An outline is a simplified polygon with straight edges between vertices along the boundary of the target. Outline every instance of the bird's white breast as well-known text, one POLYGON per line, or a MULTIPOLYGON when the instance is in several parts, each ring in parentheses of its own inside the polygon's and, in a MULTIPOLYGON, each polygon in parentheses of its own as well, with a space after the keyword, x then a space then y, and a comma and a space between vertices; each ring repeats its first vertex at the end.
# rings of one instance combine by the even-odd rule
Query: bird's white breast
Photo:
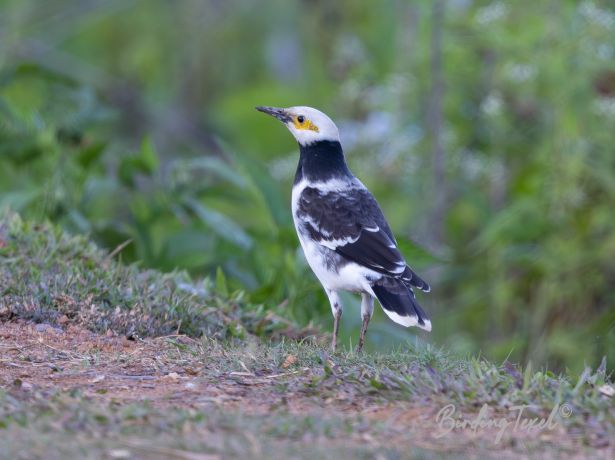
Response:
POLYGON ((379 279, 382 275, 358 264, 343 259, 343 257, 328 247, 312 240, 304 229, 302 220, 298 216, 298 207, 301 194, 306 187, 313 187, 323 191, 340 191, 356 185, 350 184, 346 181, 332 180, 325 182, 311 183, 304 179, 293 186, 292 195, 292 211, 295 228, 306 259, 310 267, 326 290, 341 290, 357 292, 367 292, 374 295, 367 279, 379 279), (340 265, 339 269, 335 269, 334 265, 340 265), (338 264, 334 261, 343 262, 338 264))

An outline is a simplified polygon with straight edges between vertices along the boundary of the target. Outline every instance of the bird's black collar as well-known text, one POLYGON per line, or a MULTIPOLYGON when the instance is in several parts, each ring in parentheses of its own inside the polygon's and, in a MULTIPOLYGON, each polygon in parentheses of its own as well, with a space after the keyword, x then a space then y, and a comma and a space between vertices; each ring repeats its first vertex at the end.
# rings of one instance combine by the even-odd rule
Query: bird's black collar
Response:
POLYGON ((346 164, 341 145, 339 141, 318 141, 307 145, 300 145, 300 158, 294 181, 295 184, 299 182, 304 178, 312 182, 326 181, 333 178, 342 178, 346 177, 351 178, 352 174, 346 164))

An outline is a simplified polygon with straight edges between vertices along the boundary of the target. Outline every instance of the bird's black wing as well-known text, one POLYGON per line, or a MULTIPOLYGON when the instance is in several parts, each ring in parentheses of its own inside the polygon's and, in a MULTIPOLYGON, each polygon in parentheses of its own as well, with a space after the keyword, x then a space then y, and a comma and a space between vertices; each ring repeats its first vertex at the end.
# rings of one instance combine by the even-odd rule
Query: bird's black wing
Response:
POLYGON ((312 240, 361 265, 388 276, 399 278, 405 282, 420 289, 428 291, 430 287, 408 267, 404 258, 398 249, 395 239, 375 199, 365 187, 348 188, 344 190, 324 191, 314 187, 306 187, 299 196, 297 208, 297 216, 301 221, 304 229, 312 240))

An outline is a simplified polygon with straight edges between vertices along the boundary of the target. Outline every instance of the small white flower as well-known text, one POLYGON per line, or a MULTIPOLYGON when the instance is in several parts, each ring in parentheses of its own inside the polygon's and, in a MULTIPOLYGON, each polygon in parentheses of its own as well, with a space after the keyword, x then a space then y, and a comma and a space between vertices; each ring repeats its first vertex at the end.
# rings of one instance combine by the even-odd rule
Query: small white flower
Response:
POLYGON ((611 10, 598 7, 594 2, 588 1, 583 1, 579 7, 579 13, 588 21, 608 29, 611 29, 615 27, 615 12, 611 11, 611 10))
POLYGON ((594 102, 594 111, 600 115, 611 117, 615 117, 615 97, 601 97, 594 102))
POLYGON ((607 44, 599 44, 596 49, 596 53, 599 59, 609 61, 613 59, 614 55, 614 51, 613 47, 607 44))
POLYGON ((505 2, 497 1, 479 9, 476 14, 476 20, 480 25, 485 25, 503 18, 508 14, 508 8, 505 2))
POLYGON ((484 174, 485 166, 484 160, 481 159, 476 156, 472 155, 473 156, 465 156, 463 161, 461 162, 462 170, 464 173, 465 177, 471 180, 475 180, 484 174))
POLYGON ((491 93, 483 100, 480 107, 481 111, 485 113, 486 115, 493 116, 497 115, 501 112, 503 103, 501 97, 498 93, 491 93))
POLYGON ((536 69, 534 66, 526 64, 517 64, 508 65, 506 71, 508 77, 512 80, 516 82, 523 82, 528 80, 534 77, 536 73, 536 69))

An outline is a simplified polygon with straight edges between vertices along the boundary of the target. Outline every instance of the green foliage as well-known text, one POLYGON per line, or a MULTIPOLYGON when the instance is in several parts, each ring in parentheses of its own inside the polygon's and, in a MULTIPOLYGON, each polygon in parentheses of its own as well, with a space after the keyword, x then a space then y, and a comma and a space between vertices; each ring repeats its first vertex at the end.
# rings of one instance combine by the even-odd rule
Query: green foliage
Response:
MULTIPOLYGON (((332 2, 268 1, 255 6, 248 0, 233 0, 217 6, 192 3, 136 2, 120 9, 105 1, 86 11, 75 1, 67 1, 64 21, 45 20, 50 10, 30 1, 5 3, 0 10, 9 25, 0 47, 0 202, 30 218, 53 220, 74 233, 87 233, 110 251, 130 240, 121 257, 163 270, 183 269, 213 278, 220 266, 230 292, 244 288, 251 303, 283 306, 287 316, 302 323, 330 321, 328 304, 300 255, 289 212, 289 190, 296 158, 295 145, 283 128, 252 110, 255 105, 311 105, 323 109, 338 122, 350 165, 378 197, 408 259, 434 286, 432 294, 419 298, 434 319, 433 340, 461 351, 483 350, 488 356, 549 364, 578 371, 607 355, 610 364, 615 360, 615 274, 614 163, 612 134, 615 123, 613 48, 615 41, 615 12, 607 2, 446 2, 442 25, 434 19, 433 2, 332 2), (433 126, 435 36, 442 41, 442 128, 433 126), (433 168, 436 136, 444 148, 444 176, 439 181, 433 168), (442 215, 435 213, 438 201, 445 203, 442 215)), ((382 349, 415 336, 389 325, 378 311, 367 344, 382 349)), ((343 333, 356 335, 359 314, 344 314, 343 333)))
MULTIPOLYGON (((298 254, 288 215, 280 199, 279 188, 261 167, 246 160, 234 167, 227 160, 215 156, 178 158, 162 161, 149 138, 145 138, 138 149, 106 146, 99 138, 98 129, 105 131, 99 116, 81 117, 84 110, 65 107, 67 117, 74 125, 52 116, 45 104, 29 109, 45 120, 44 124, 36 125, 17 115, 21 106, 10 82, 24 73, 37 84, 50 86, 49 91, 77 101, 78 108, 88 103, 80 97, 91 97, 92 93, 75 87, 72 82, 52 77, 40 68, 29 66, 8 77, 2 93, 13 104, 1 134, 0 144, 12 153, 1 158, 7 167, 2 170, 0 205, 39 219, 49 218, 60 223, 73 232, 89 233, 100 243, 112 249, 128 242, 121 254, 128 261, 142 261, 146 266, 172 270, 179 266, 194 273, 213 274, 220 265, 235 278, 234 288, 247 287, 254 291, 256 302, 270 302, 272 297, 281 303, 288 295, 288 285, 275 282, 283 275, 300 280, 305 271, 298 254), (32 138, 42 140, 31 146, 32 138), (283 234, 282 247, 277 236, 283 234)), ((294 293, 301 293, 312 288, 313 283, 292 283, 294 293)), ((99 100, 95 105, 101 113, 110 111, 99 100)), ((311 317, 302 314, 301 319, 306 323, 311 317)))

